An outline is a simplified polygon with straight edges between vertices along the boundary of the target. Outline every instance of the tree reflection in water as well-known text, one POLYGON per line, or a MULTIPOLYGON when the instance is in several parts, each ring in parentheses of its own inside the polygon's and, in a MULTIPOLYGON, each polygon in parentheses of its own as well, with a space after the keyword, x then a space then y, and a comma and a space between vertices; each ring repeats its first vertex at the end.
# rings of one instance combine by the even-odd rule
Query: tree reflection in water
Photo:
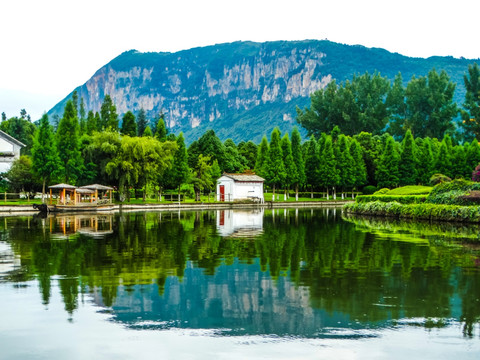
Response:
POLYGON ((270 334, 312 337, 333 335, 332 329, 341 329, 351 336, 376 327, 390 326, 405 322, 428 327, 443 327, 453 320, 463 322, 465 335, 472 336, 480 317, 480 276, 479 265, 480 251, 475 238, 479 232, 476 228, 414 223, 391 222, 357 218, 343 218, 340 209, 275 209, 237 213, 231 211, 124 213, 97 218, 92 221, 60 218, 19 217, 5 218, 1 223, 1 240, 9 244, 20 260, 20 268, 3 274, 0 281, 18 283, 36 278, 40 286, 42 303, 47 305, 52 294, 52 282, 57 282, 68 313, 73 315, 78 305, 79 294, 90 294, 97 304, 110 308, 116 319, 133 327, 167 328, 172 327, 205 328, 228 334, 270 334), (56 236, 60 228, 65 233, 72 225, 75 231, 63 237, 56 236), (96 235, 77 229, 96 225, 96 235))

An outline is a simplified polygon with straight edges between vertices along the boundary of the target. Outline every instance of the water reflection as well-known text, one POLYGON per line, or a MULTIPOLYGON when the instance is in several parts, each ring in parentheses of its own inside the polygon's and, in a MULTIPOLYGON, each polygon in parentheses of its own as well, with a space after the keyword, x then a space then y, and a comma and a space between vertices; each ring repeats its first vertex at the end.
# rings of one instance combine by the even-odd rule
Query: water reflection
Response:
POLYGON ((218 210, 216 213, 217 218, 216 222, 218 233, 222 236, 247 237, 255 237, 263 233, 263 226, 264 208, 249 210, 218 210))
POLYGON ((53 283, 57 283, 67 311, 73 317, 82 295, 89 294, 99 306, 109 310, 115 320, 132 328, 153 329, 179 328, 210 329, 221 334, 255 334, 303 337, 341 337, 371 336, 371 329, 400 326, 445 327, 461 321, 463 334, 472 337, 480 318, 480 273, 478 264, 479 248, 463 246, 444 236, 431 241, 416 228, 414 235, 404 236, 409 230, 392 231, 394 224, 382 231, 382 226, 351 219, 345 221, 337 209, 275 209, 262 212, 219 212, 215 211, 168 213, 122 213, 97 223, 109 228, 102 238, 96 238, 77 231, 75 236, 61 239, 56 236, 57 230, 93 227, 86 219, 61 219, 50 232, 43 219, 27 217, 10 218, 0 223, 1 244, 10 246, 20 263, 15 273, 7 269, 8 282, 19 283, 34 279, 38 281, 43 304, 48 304, 52 295, 53 283), (249 237, 234 236, 248 229, 249 237))

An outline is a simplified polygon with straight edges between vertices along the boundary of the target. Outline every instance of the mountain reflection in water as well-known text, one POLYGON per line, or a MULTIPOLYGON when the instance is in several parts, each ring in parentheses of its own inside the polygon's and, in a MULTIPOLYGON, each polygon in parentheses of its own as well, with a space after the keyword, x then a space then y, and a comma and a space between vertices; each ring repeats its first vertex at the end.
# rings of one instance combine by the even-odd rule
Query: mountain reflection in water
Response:
MULTIPOLYGON (((81 295, 88 294, 94 302, 112 314, 112 319, 131 328, 152 329, 186 328, 193 329, 211 329, 215 334, 232 335, 269 335, 313 338, 318 337, 369 337, 374 329, 399 326, 418 326, 442 328, 453 322, 461 323, 464 336, 473 336, 480 317, 480 292, 479 249, 462 245, 449 238, 413 241, 422 238, 415 227, 415 236, 403 237, 390 231, 382 233, 381 227, 365 229, 365 222, 345 221, 339 209, 274 209, 276 210, 234 211, 124 213, 95 218, 51 218, 25 217, 7 218, 2 222, 0 246, 11 248, 11 258, 19 259, 15 271, 7 269, 1 281, 17 283, 38 280, 43 305, 49 303, 55 281, 58 285, 67 312, 74 317, 81 295), (85 228, 106 230, 100 237, 80 231, 85 228)), ((409 232, 407 224, 401 233, 409 232)))

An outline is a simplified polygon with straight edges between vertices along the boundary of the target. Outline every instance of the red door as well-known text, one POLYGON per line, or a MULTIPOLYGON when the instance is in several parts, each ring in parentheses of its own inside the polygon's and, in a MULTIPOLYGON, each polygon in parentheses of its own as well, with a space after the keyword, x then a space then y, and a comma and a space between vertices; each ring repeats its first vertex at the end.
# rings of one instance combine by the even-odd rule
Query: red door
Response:
POLYGON ((225 201, 225 187, 224 185, 220 185, 219 187, 220 193, 220 201, 225 201))

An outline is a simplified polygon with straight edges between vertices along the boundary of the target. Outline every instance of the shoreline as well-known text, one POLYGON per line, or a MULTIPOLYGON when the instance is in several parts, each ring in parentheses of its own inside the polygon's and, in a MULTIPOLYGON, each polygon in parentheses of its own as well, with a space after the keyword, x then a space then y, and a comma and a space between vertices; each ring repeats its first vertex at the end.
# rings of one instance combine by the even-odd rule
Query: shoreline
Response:
MULTIPOLYGON (((347 203, 354 202, 351 200, 340 200, 336 201, 310 201, 288 202, 276 201, 278 202, 266 202, 262 204, 223 203, 182 203, 160 204, 114 204, 113 210, 109 210, 105 212, 137 211, 156 210, 203 210, 216 209, 220 210, 231 209, 283 208, 288 207, 308 208, 311 207, 342 207, 347 203)), ((33 209, 33 205, 0 205, 0 215, 22 215, 39 213, 39 210, 33 209)), ((54 214, 79 213, 84 212, 78 209, 73 211, 68 211, 53 213, 54 214)), ((101 213, 105 211, 98 210, 96 211, 84 211, 86 213, 101 213)))

